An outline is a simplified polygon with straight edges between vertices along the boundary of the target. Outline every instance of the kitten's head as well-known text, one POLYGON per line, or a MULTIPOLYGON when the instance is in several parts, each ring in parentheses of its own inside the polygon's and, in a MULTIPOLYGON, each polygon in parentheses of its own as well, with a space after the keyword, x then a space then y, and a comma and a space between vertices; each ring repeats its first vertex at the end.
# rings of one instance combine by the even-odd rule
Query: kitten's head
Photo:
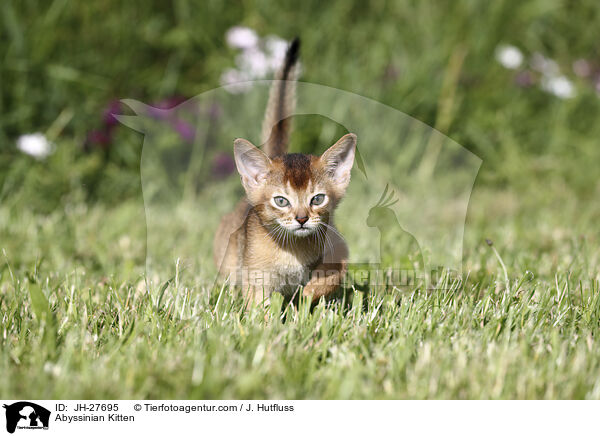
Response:
POLYGON ((346 134, 319 157, 300 154, 290 154, 271 159, 264 153, 245 139, 235 139, 234 144, 234 152, 236 165, 249 201, 254 207, 262 221, 267 227, 282 229, 292 236, 305 237, 315 233, 320 226, 326 227, 335 208, 343 196, 350 180, 350 174, 354 159, 356 144, 356 134, 346 134))

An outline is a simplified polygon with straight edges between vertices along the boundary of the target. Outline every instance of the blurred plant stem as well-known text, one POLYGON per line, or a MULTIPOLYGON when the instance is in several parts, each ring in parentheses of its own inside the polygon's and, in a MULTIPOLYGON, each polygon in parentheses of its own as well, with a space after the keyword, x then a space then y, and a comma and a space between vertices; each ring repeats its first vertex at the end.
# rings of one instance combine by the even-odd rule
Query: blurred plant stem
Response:
POLYGON ((426 180, 430 178, 436 165, 443 141, 446 139, 446 135, 455 115, 456 99, 456 90, 463 64, 468 51, 463 45, 459 45, 451 54, 445 73, 437 109, 437 116, 434 128, 437 132, 433 131, 426 146, 422 162, 417 172, 420 179, 426 180))

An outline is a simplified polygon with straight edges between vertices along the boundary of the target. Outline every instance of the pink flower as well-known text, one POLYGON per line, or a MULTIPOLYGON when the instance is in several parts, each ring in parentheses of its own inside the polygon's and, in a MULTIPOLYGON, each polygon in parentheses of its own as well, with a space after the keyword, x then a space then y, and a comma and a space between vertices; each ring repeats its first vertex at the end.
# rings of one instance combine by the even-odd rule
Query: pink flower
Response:
POLYGON ((590 77, 592 73, 592 67, 588 61, 584 59, 579 59, 573 62, 573 70, 577 76, 584 78, 590 77))
POLYGON ((521 71, 517 73, 514 80, 515 80, 516 85, 520 87, 525 88, 532 86, 535 82, 535 78, 531 71, 525 70, 526 71, 521 71))
POLYGON ((221 179, 226 177, 232 173, 235 169, 235 164, 234 160, 231 155, 225 152, 220 152, 222 153, 217 154, 213 160, 212 170, 214 177, 221 179))
POLYGON ((87 135, 86 143, 84 148, 88 149, 92 147, 99 147, 104 149, 108 147, 111 141, 110 134, 104 130, 97 129, 90 131, 87 135))
POLYGON ((114 127, 118 124, 118 120, 113 116, 120 114, 121 110, 121 104, 119 100, 114 100, 109 103, 107 107, 103 113, 103 120, 104 124, 108 129, 112 129, 114 127))
POLYGON ((173 127, 179 134, 181 138, 187 142, 193 142, 195 138, 195 130, 193 126, 185 121, 178 119, 173 122, 173 127))
POLYGON ((186 98, 182 96, 172 96, 159 101, 148 108, 148 115, 152 117, 152 118, 164 120, 172 117, 173 113, 172 109, 178 106, 186 101, 186 98))

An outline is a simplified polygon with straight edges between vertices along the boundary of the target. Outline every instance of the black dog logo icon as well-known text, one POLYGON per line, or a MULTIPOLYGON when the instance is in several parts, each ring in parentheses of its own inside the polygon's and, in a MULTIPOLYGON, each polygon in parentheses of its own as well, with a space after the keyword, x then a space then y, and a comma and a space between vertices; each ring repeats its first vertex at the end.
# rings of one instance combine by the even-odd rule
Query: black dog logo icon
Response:
POLYGON ((3 406, 6 410, 6 428, 9 433, 14 433, 16 427, 30 429, 48 429, 50 415, 50 411, 34 403, 23 401, 3 406))

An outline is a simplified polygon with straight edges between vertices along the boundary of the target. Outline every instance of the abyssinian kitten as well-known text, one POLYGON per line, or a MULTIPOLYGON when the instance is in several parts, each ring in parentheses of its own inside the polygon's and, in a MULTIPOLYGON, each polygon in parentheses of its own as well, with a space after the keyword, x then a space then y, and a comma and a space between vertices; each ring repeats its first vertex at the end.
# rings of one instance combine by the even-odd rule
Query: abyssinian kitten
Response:
POLYGON ((314 302, 338 289, 346 270, 348 254, 347 246, 333 225, 333 214, 349 183, 356 147, 356 135, 349 133, 341 138, 320 156, 286 153, 291 127, 291 120, 295 107, 295 81, 300 40, 295 39, 288 48, 284 63, 271 87, 263 127, 263 149, 261 150, 245 139, 238 138, 234 142, 235 161, 246 195, 233 212, 223 217, 214 240, 214 257, 221 274, 229 278, 232 283, 241 287, 247 299, 254 302, 264 301, 275 291, 291 296, 303 286, 303 294, 314 302))

